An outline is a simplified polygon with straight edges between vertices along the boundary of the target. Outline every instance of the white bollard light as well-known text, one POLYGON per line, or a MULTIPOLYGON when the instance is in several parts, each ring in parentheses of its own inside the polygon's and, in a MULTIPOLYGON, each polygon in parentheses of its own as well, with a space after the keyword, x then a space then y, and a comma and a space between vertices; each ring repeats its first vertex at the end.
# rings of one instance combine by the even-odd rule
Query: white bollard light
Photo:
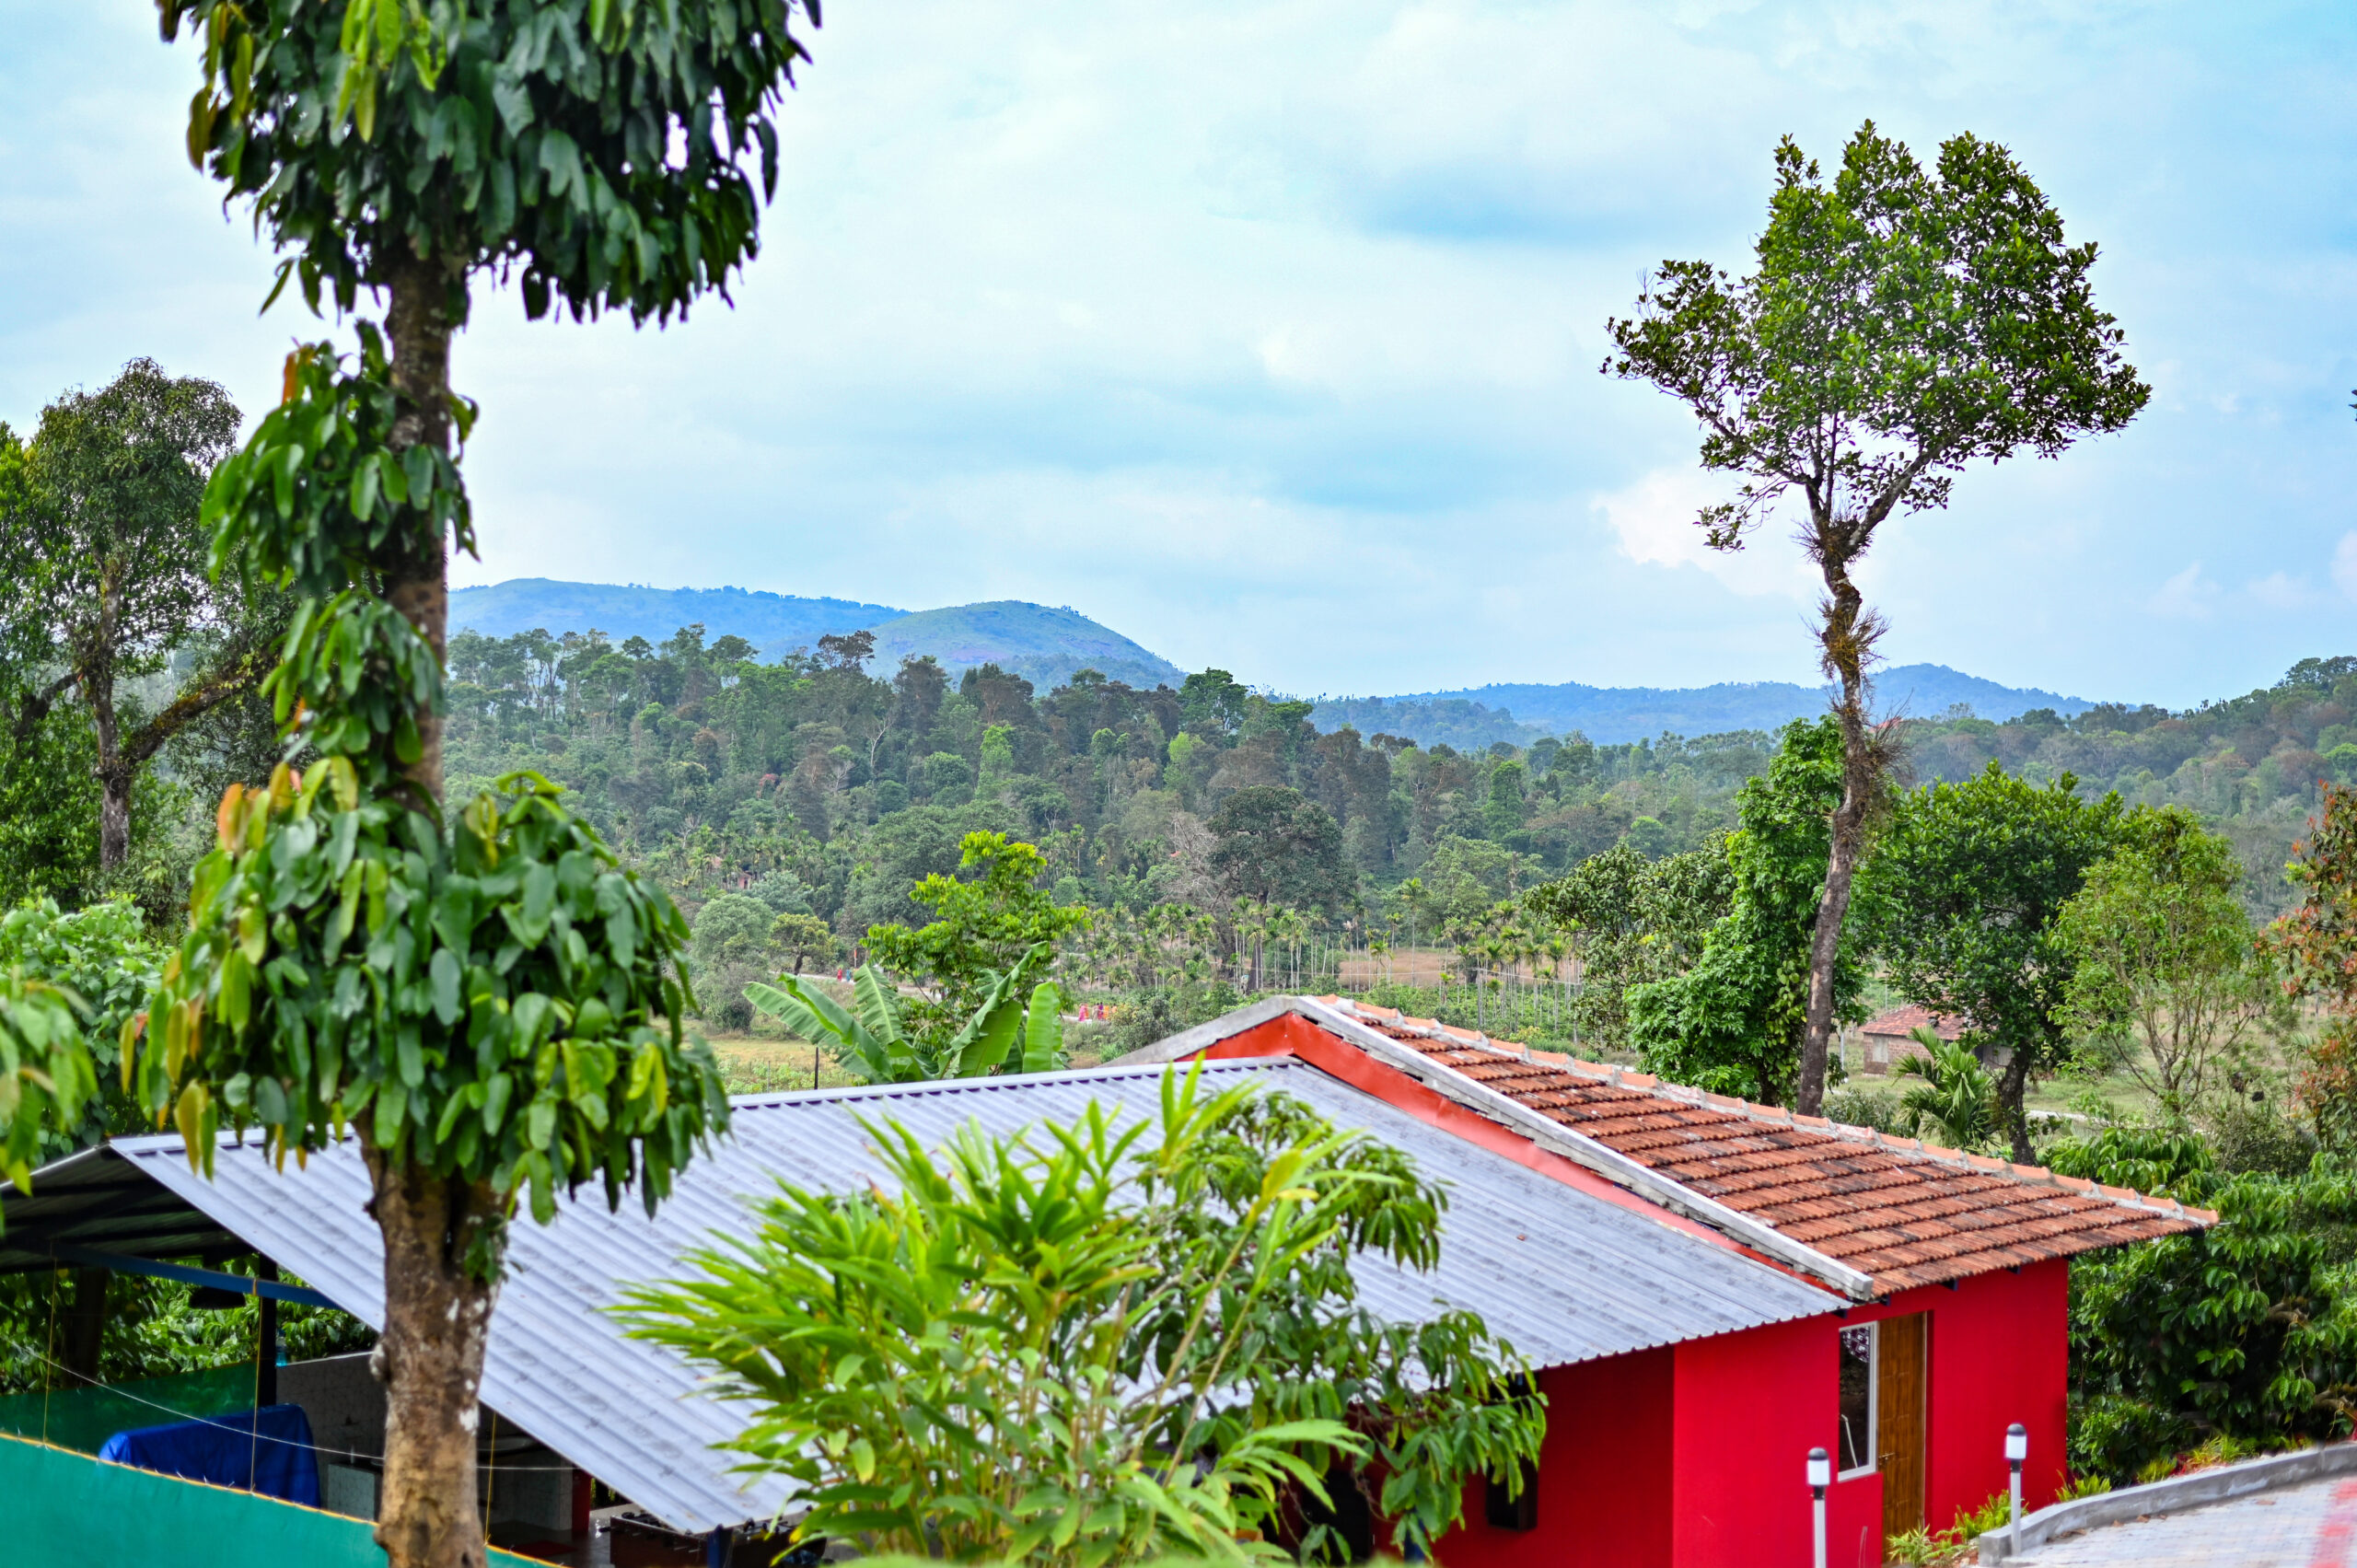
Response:
POLYGON ((2008 1541, 2009 1554, 2019 1551, 2019 1532, 2022 1512, 2022 1473, 2027 1452, 2027 1433, 2023 1423, 2015 1423, 2009 1426, 2005 1438, 2004 1450, 2010 1471, 2010 1528, 2008 1541))
POLYGON ((1813 1499, 1813 1516, 1814 1568, 1827 1568, 1827 1528, 1826 1498, 1831 1481, 1831 1464, 1827 1450, 1822 1447, 1812 1447, 1807 1457, 1806 1474, 1813 1499))

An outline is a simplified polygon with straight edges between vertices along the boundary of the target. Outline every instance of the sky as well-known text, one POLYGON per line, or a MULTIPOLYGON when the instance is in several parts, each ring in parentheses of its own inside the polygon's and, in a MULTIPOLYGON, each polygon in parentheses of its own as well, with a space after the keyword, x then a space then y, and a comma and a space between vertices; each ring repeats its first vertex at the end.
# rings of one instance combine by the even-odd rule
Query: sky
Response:
MULTIPOLYGON (((1864 119, 1929 157, 1963 130, 2008 146, 2100 259, 2094 284, 2154 395, 2127 432, 1963 473, 1948 507, 1887 525, 1861 577, 1891 626, 1884 654, 2088 698, 2190 704, 2270 683, 2298 657, 2357 651, 2357 14, 2345 5, 1578 3, 1044 0, 831 0, 784 119, 784 171, 758 259, 730 291, 668 329, 527 322, 516 296, 482 288, 453 373, 485 411, 466 459, 482 556, 453 566, 459 584, 534 576, 830 595, 913 609, 1002 598, 1074 607, 1175 661, 1293 693, 1376 694, 1522 680, 1643 686, 1812 678, 1815 581, 1781 518, 1735 557, 1706 552, 1690 518, 1734 482, 1699 469, 1692 419, 1653 388, 1601 376, 1607 323, 1666 257, 1747 267, 1782 134, 1829 164, 1864 119)), ((198 64, 136 0, 0 4, 0 417, 25 430, 62 389, 100 385, 136 354, 223 382, 251 417, 268 404, 289 342, 349 329, 284 302, 265 317, 269 250, 185 160, 182 126, 198 64)))

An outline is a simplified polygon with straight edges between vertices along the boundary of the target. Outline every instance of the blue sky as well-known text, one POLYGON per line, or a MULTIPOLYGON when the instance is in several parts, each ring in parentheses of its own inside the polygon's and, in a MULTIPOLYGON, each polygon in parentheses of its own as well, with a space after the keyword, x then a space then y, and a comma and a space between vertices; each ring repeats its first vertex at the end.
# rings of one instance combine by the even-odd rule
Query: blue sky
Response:
MULTIPOLYGON (((1746 263, 1781 133, 1829 160, 1866 116, 1924 153, 1961 129, 2007 144, 2102 257, 2096 282, 2155 395, 2136 425, 2065 455, 1969 470, 1947 510, 1890 526, 1864 576, 1892 625, 1887 653, 2078 695, 2189 703, 2267 683, 2301 656, 2357 651, 2357 424, 2348 405, 2357 380, 2357 15, 2344 6, 1552 4, 1046 0, 1017 8, 931 0, 834 0, 786 119, 786 175, 738 300, 663 331, 526 323, 513 296, 485 296, 455 359, 458 382, 486 407, 467 466, 485 548, 459 582, 532 575, 828 594, 918 608, 998 597, 1074 605, 1172 658, 1299 692, 1384 692, 1516 679, 1659 685, 1810 676, 1811 577, 1778 525, 1740 558, 1708 557, 1688 519, 1726 485, 1698 471, 1691 424, 1660 393, 1599 376, 1604 324, 1663 256, 1746 263)), ((134 0, 0 4, 0 416, 23 428, 62 387, 101 383, 134 354, 224 381, 250 412, 272 396, 286 343, 319 328, 287 305, 257 319, 269 258, 184 160, 180 124, 196 67, 134 0)))

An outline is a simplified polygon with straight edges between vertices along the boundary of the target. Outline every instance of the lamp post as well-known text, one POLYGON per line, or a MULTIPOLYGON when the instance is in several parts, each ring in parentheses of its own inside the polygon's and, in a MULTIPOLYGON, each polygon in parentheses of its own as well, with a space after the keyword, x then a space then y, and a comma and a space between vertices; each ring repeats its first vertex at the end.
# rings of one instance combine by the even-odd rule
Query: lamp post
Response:
POLYGON ((2010 1471, 2010 1530, 2008 1543, 2008 1555, 2019 1551, 2019 1532, 2022 1511, 2022 1472, 2027 1451, 2027 1433, 2022 1423, 2010 1424, 2005 1436, 2004 1450, 2010 1471))
POLYGON ((1807 1456, 1806 1474, 1813 1499, 1813 1568, 1827 1568, 1827 1535, 1826 1497, 1831 1480, 1831 1465, 1827 1450, 1822 1447, 1812 1447, 1807 1456))

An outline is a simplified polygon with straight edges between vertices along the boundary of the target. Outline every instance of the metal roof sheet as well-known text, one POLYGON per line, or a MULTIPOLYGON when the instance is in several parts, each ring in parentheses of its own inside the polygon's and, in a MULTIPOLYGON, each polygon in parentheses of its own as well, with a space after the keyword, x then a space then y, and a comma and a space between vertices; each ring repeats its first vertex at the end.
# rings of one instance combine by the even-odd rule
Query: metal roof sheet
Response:
MULTIPOLYGON (((850 1191, 881 1171, 858 1118, 892 1117, 930 1141, 970 1121, 994 1131, 1077 1117, 1091 1098, 1148 1119, 1155 1115, 1162 1067, 1135 1067, 852 1090, 808 1091, 737 1099, 733 1135, 679 1174, 673 1197, 651 1221, 632 1199, 613 1214, 586 1191, 548 1226, 518 1222, 490 1340, 483 1401, 510 1422, 678 1528, 699 1530, 773 1513, 790 1499, 779 1481, 732 1476, 733 1457, 714 1448, 743 1427, 745 1413, 699 1390, 697 1374, 667 1349, 625 1339, 606 1308, 630 1283, 679 1275, 688 1251, 746 1226, 747 1203, 785 1182, 850 1191)), ((1834 1310, 1834 1296, 1724 1245, 1565 1185, 1421 1121, 1302 1063, 1280 1059, 1218 1063, 1204 1069, 1211 1080, 1248 1075, 1297 1096, 1341 1126, 1359 1128, 1405 1151, 1451 1191, 1440 1266, 1422 1276, 1384 1261, 1361 1264, 1362 1296, 1371 1309, 1399 1321, 1425 1316, 1435 1302, 1473 1308, 1536 1365, 1565 1364, 1834 1310)), ((223 1147, 211 1182, 191 1171, 176 1136, 125 1139, 42 1172, 34 1191, 120 1157, 367 1322, 382 1323, 381 1253, 357 1148, 348 1144, 279 1174, 254 1145, 223 1147)))

